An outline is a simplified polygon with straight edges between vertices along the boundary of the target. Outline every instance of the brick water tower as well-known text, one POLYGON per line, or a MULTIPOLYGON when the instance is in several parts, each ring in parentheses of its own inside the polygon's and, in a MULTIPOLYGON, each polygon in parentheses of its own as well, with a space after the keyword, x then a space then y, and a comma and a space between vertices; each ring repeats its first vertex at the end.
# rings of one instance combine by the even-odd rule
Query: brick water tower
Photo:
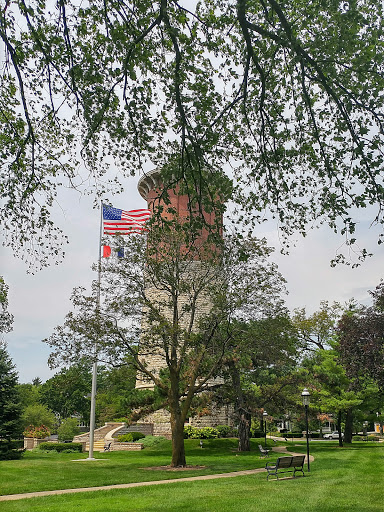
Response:
MULTIPOLYGON (((218 254, 218 244, 212 241, 217 236, 222 237, 222 215, 216 213, 214 208, 210 213, 199 206, 191 207, 189 195, 183 192, 179 185, 169 187, 165 191, 160 172, 156 168, 142 177, 138 184, 139 193, 147 201, 148 209, 159 214, 162 220, 173 222, 176 218, 178 223, 188 222, 194 214, 204 219, 199 228, 194 231, 193 238, 194 250, 191 251, 189 247, 185 246, 183 251, 190 259, 188 265, 189 279, 194 279, 201 270, 203 264, 206 272, 207 261, 213 261, 218 254)), ((188 421, 195 426, 211 426, 231 424, 229 407, 221 408, 211 407, 211 414, 197 418, 192 418, 188 421)), ((153 434, 170 436, 171 432, 169 412, 165 410, 159 410, 139 421, 153 425, 153 434)), ((148 369, 156 374, 165 366, 164 354, 160 351, 150 353, 140 349, 144 344, 141 339, 139 349, 148 369)), ((136 382, 136 389, 153 389, 155 384, 142 374, 138 374, 136 382)), ((209 301, 201 299, 197 308, 196 317, 209 313, 210 307, 209 301)), ((147 285, 145 294, 155 302, 162 293, 152 285, 147 285)), ((217 385, 223 382, 217 379, 213 383, 217 385)), ((182 295, 179 302, 183 302, 182 295)), ((169 315, 173 314, 169 310, 169 315)))

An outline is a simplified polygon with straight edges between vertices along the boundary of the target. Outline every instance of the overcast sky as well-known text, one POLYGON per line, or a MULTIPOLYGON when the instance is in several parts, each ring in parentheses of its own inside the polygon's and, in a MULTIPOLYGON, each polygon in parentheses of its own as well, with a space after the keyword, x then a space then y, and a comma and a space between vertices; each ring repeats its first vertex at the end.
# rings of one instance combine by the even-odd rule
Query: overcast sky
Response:
MULTIPOLYGON (((68 191, 61 200, 55 216, 56 221, 63 227, 70 240, 66 250, 66 259, 61 265, 48 268, 33 275, 27 273, 27 267, 23 262, 13 257, 12 249, 0 247, 0 273, 10 287, 9 294, 10 310, 15 319, 13 332, 4 336, 8 344, 8 350, 18 370, 20 382, 29 382, 37 375, 44 381, 54 374, 47 366, 49 350, 42 340, 51 334, 55 326, 62 323, 70 305, 69 297, 73 288, 80 285, 88 288, 94 276, 90 266, 96 261, 98 256, 100 213, 92 208, 92 199, 68 191)), ((330 267, 330 262, 343 241, 326 227, 310 231, 305 239, 300 238, 288 257, 279 254, 280 244, 277 229, 273 224, 263 224, 259 231, 260 236, 266 236, 269 244, 277 248, 272 259, 278 263, 280 271, 286 279, 288 291, 287 304, 289 308, 304 307, 311 313, 317 309, 321 300, 345 302, 352 298, 359 302, 370 303, 368 291, 374 289, 384 275, 383 268, 384 247, 376 245, 377 228, 370 227, 368 215, 363 211, 358 228, 360 244, 376 254, 357 269, 344 266, 330 267)), ((126 210, 147 207, 137 190, 138 178, 131 178, 124 194, 114 197, 113 206, 126 210)))

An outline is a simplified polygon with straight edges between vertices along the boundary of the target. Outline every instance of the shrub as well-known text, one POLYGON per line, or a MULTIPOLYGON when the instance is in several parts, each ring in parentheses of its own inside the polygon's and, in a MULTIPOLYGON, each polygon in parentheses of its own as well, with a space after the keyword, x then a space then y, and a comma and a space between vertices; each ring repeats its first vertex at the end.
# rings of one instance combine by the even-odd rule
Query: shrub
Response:
POLYGON ((296 438, 301 438, 306 436, 301 433, 302 432, 292 432, 280 433, 280 432, 275 434, 277 438, 278 437, 296 438))
POLYGON ((133 442, 133 437, 130 432, 126 434, 120 435, 117 437, 117 441, 120 442, 133 442))
POLYGON ((265 434, 262 430, 253 428, 251 428, 251 437, 256 438, 261 438, 265 436, 265 434))
POLYGON ((184 427, 184 438, 188 439, 211 439, 219 437, 219 432, 216 428, 208 427, 199 428, 189 425, 184 427))
POLYGON ((237 435, 237 431, 232 427, 225 425, 219 425, 214 428, 219 432, 219 437, 224 438, 232 437, 236 437, 237 435))
POLYGON ((144 447, 152 447, 157 445, 161 443, 162 442, 168 440, 164 437, 162 436, 157 436, 147 435, 149 436, 145 436, 145 438, 140 442, 142 443, 144 447))
POLYGON ((138 440, 142 439, 146 437, 143 433, 137 432, 132 432, 118 436, 117 440, 119 441, 117 442, 134 442, 138 440))
POLYGON ((380 436, 371 434, 369 435, 368 436, 368 441, 380 441, 380 436))
POLYGON ((66 418, 68 419, 64 419, 58 429, 58 437, 59 441, 70 440, 72 440, 74 437, 80 433, 80 429, 78 426, 78 420, 75 418, 66 418))
POLYGON ((68 451, 73 452, 82 452, 83 447, 82 443, 59 443, 49 442, 45 442, 40 444, 38 448, 41 450, 49 451, 64 452, 68 450, 68 451))

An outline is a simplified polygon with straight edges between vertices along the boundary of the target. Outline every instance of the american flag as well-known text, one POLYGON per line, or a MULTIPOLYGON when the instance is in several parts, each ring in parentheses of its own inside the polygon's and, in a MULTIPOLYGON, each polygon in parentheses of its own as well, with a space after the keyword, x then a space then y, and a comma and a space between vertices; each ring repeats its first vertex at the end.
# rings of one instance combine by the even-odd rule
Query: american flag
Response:
POLYGON ((151 211, 147 209, 141 209, 126 211, 109 206, 103 205, 103 233, 107 235, 125 235, 135 233, 139 233, 146 229, 145 223, 150 217, 151 211))

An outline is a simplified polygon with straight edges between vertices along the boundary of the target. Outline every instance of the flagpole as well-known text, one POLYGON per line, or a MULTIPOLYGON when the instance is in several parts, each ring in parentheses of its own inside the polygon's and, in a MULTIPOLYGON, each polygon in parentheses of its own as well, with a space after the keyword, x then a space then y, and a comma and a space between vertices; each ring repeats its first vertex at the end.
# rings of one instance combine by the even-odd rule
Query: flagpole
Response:
MULTIPOLYGON (((88 460, 95 460, 93 456, 94 446, 95 418, 96 387, 97 381, 97 340, 95 340, 93 351, 93 364, 92 379, 91 400, 90 423, 89 451, 88 460)), ((103 215, 103 205, 101 201, 100 216, 99 247, 98 262, 98 275, 97 298, 96 306, 97 308, 97 321, 101 320, 100 319, 100 297, 101 275, 101 243, 102 237, 103 215)))

